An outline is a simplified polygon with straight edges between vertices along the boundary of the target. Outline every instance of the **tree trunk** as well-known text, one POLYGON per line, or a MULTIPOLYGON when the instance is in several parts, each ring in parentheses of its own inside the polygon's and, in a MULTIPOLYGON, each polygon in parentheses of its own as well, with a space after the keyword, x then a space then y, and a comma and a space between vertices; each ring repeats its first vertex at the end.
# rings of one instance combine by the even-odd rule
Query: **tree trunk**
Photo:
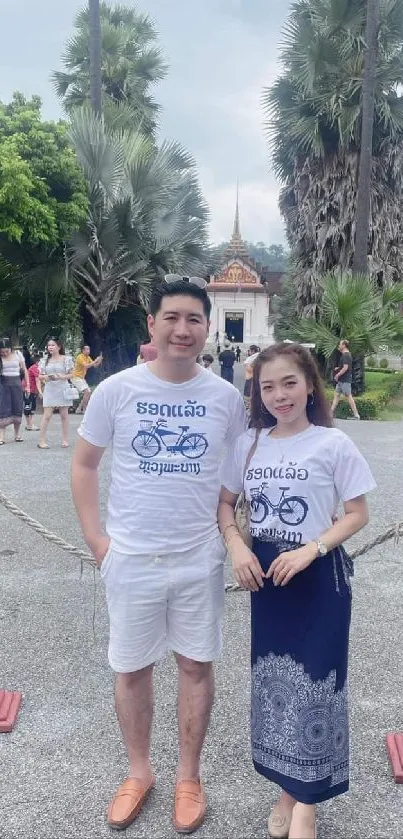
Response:
POLYGON ((99 0, 89 0, 89 42, 90 64, 90 89, 91 107, 98 116, 101 116, 102 110, 102 84, 101 61, 101 46, 102 42, 101 35, 100 8, 100 4, 99 0))
POLYGON ((360 160, 357 193, 355 250, 353 264, 353 273, 368 274, 368 244, 370 229, 371 203, 372 161, 374 111, 375 85, 378 51, 378 38, 380 18, 380 0, 367 0, 366 45, 365 60, 362 89, 362 119, 360 160))
POLYGON ((358 396, 363 394, 365 390, 365 360, 364 356, 360 356, 356 357, 353 357, 352 364, 352 392, 354 396, 358 396))

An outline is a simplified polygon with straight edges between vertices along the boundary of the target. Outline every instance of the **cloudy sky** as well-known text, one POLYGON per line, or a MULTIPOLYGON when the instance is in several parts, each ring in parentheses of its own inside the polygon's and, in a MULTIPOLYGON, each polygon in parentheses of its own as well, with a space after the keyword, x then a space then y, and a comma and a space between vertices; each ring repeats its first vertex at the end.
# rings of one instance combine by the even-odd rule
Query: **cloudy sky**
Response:
MULTIPOLYGON (((195 157, 199 168, 202 187, 211 209, 211 239, 218 242, 229 237, 233 223, 237 177, 240 185, 241 230, 244 238, 270 244, 284 241, 283 225, 277 207, 278 186, 272 174, 262 127, 263 119, 260 104, 261 90, 273 81, 278 71, 278 47, 284 22, 292 0, 137 0, 135 8, 149 13, 155 21, 163 50, 170 68, 169 74, 155 94, 163 109, 161 130, 165 137, 179 140, 195 157)), ((74 16, 84 0, 0 0, 1 25, 0 34, 0 99, 7 102, 15 89, 29 94, 38 94, 43 98, 45 118, 60 117, 60 107, 53 93, 49 79, 52 69, 61 69, 60 57, 67 38, 71 35, 74 16)))

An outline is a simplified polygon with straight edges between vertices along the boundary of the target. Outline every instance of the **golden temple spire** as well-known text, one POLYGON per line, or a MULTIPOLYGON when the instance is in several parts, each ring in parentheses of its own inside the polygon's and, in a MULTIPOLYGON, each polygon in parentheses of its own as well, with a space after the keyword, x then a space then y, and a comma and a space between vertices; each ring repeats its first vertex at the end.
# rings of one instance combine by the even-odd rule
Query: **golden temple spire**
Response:
POLYGON ((233 233, 229 244, 225 251, 224 256, 226 258, 234 257, 238 256, 242 258, 250 259, 249 255, 241 236, 240 229, 239 199, 239 183, 237 179, 236 200, 236 206, 234 224, 233 233))
POLYGON ((240 229, 239 210, 239 182, 237 179, 236 200, 236 208, 234 224, 233 234, 232 238, 241 239, 240 229))

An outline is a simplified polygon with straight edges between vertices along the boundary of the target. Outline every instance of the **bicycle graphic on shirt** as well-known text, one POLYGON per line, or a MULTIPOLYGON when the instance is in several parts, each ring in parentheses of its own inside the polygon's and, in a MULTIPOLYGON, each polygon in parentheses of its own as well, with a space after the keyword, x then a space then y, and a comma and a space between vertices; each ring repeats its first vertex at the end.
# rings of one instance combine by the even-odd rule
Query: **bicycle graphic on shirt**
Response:
POLYGON ((297 496, 285 496, 290 487, 279 487, 281 494, 277 503, 273 503, 264 491, 269 484, 265 482, 258 488, 251 489, 250 514, 251 522, 256 523, 261 523, 270 513, 277 514, 281 522, 286 525, 300 525, 305 519, 308 512, 308 506, 304 498, 297 496))
POLYGON ((179 426, 180 431, 174 431, 167 428, 167 422, 164 420, 159 420, 155 422, 148 420, 140 420, 140 429, 132 441, 132 447, 137 454, 142 458, 152 458, 159 454, 164 447, 169 454, 181 454, 189 459, 197 459, 203 456, 208 447, 208 442, 203 434, 194 432, 187 434, 190 426, 186 425, 179 426), (176 441, 171 438, 176 436, 176 441), (170 436, 171 442, 167 441, 170 436))

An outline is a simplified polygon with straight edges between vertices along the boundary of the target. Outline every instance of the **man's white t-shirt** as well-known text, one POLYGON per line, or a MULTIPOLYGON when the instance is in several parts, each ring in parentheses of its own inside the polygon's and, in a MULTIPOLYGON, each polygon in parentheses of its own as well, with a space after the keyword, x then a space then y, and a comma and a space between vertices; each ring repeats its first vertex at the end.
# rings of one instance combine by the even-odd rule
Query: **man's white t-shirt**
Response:
POLYGON ((295 544, 303 544, 316 539, 332 525, 332 518, 339 504, 360 496, 375 488, 376 484, 366 461, 348 436, 338 429, 311 425, 307 430, 293 437, 277 439, 270 436, 269 429, 263 429, 260 433, 257 449, 246 471, 244 483, 243 476, 248 454, 255 438, 255 430, 249 430, 239 437, 233 453, 227 456, 222 469, 222 483, 230 492, 238 494, 244 489, 251 506, 251 532, 253 536, 264 540, 285 541, 295 544))
POLYGON ((147 364, 122 371, 104 381, 95 389, 78 433, 93 446, 105 447, 112 442, 112 462, 106 528, 115 550, 127 554, 147 554, 189 550, 218 536, 217 511, 220 485, 219 468, 226 447, 232 448, 246 425, 243 402, 237 390, 229 383, 201 368, 196 376, 186 383, 176 384, 160 379, 152 373, 147 364))

